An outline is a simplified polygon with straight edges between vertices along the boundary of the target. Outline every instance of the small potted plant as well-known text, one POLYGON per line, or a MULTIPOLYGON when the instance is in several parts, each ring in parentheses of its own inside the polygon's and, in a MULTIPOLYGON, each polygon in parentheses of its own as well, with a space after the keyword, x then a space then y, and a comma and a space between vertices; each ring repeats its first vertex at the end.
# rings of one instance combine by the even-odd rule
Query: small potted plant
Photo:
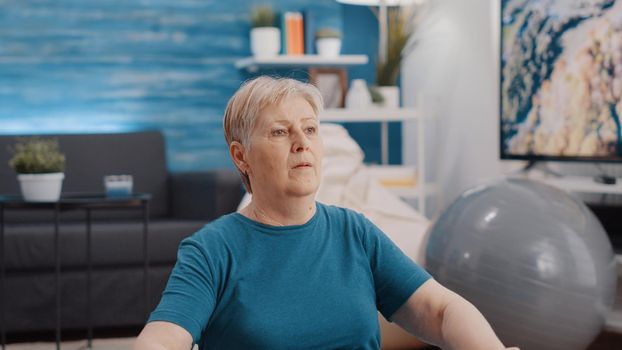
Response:
POLYGON ((256 57, 270 57, 278 55, 280 51, 280 43, 281 38, 280 29, 274 25, 275 19, 275 14, 270 5, 261 5, 263 6, 254 7, 251 11, 250 19, 251 23, 250 41, 252 54, 256 57))
POLYGON ((316 45, 317 51, 320 56, 330 57, 334 57, 339 56, 341 48, 341 33, 337 30, 330 28, 322 28, 315 33, 316 45))
POLYGON ((45 139, 37 137, 18 139, 14 149, 10 149, 13 155, 9 162, 10 166, 17 174, 23 196, 26 201, 39 202, 51 202, 58 201, 61 193, 62 183, 64 176, 65 157, 60 151, 57 139, 45 139))

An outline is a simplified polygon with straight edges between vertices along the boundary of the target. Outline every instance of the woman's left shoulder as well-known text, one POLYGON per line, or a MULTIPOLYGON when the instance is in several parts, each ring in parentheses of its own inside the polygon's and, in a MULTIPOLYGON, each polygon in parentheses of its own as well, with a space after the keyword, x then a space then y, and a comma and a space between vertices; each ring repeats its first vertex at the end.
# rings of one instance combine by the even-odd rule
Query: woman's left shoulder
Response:
POLYGON ((349 208, 342 207, 334 205, 324 204, 317 201, 318 210, 325 213, 329 220, 337 220, 348 224, 365 225, 368 221, 364 214, 353 209, 349 208))
POLYGON ((321 211, 325 212, 327 215, 332 216, 338 216, 357 215, 361 215, 361 214, 351 209, 330 204, 320 203, 322 202, 316 202, 318 210, 321 211))

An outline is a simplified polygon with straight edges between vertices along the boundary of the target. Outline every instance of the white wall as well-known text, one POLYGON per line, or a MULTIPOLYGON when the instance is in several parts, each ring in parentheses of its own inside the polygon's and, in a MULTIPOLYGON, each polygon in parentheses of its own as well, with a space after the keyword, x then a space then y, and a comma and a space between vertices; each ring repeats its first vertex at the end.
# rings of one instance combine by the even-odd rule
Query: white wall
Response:
MULTIPOLYGON (((427 178, 437 181, 441 189, 439 207, 443 208, 464 190, 486 179, 496 177, 514 167, 521 166, 522 162, 499 161, 498 96, 498 50, 499 2, 494 0, 429 0, 429 10, 417 33, 419 42, 413 53, 405 60, 402 71, 403 102, 407 106, 415 106, 418 100, 422 102, 423 113, 435 119, 426 122, 426 134, 427 178)), ((416 160, 416 124, 403 127, 404 153, 404 162, 412 165, 416 160)))

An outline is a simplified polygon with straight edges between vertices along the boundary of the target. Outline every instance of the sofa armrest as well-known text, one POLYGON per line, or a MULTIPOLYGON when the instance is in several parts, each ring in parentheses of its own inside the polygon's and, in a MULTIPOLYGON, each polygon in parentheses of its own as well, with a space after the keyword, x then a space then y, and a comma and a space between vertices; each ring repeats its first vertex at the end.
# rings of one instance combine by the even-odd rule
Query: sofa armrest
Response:
POLYGON ((170 193, 171 199, 171 212, 174 218, 180 219, 201 220, 212 220, 222 215, 233 212, 236 210, 244 192, 241 180, 239 175, 235 170, 225 169, 216 169, 207 171, 195 172, 188 172, 172 173, 170 185, 171 189, 170 193))

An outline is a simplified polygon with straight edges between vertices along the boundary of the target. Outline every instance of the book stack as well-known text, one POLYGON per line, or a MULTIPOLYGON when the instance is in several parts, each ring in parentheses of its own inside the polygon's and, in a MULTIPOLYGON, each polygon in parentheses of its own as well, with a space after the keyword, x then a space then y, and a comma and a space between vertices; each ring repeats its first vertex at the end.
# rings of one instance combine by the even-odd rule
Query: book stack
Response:
POLYGON ((281 19, 281 40, 282 54, 287 55, 296 55, 313 54, 313 36, 312 19, 308 11, 287 11, 282 14, 281 19))

